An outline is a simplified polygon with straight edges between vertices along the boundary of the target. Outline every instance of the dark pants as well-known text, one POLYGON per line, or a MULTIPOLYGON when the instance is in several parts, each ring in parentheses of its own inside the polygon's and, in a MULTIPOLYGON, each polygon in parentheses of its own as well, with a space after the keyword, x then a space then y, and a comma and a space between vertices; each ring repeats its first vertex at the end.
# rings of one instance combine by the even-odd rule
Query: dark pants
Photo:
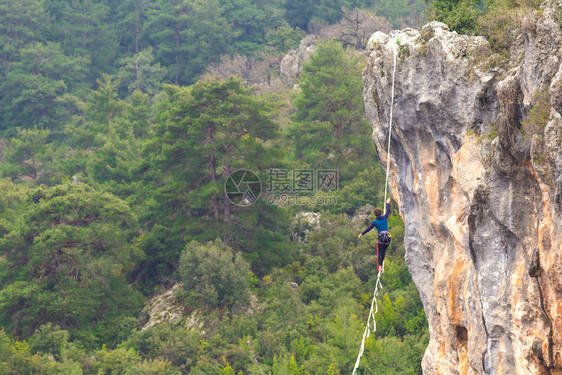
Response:
POLYGON ((386 234, 380 234, 379 236, 379 240, 377 243, 377 262, 379 267, 383 267, 382 266, 384 260, 386 251, 390 243, 391 239, 389 233, 384 233, 386 234))
POLYGON ((377 260, 378 266, 382 267, 383 262, 385 257, 385 253, 389 245, 390 244, 377 243, 377 260))

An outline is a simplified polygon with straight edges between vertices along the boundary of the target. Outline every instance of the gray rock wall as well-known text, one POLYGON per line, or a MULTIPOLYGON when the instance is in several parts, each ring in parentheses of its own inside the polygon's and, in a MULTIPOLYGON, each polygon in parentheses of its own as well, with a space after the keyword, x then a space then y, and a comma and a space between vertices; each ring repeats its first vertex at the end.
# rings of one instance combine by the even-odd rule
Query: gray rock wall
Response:
POLYGON ((396 87, 391 145, 391 189, 405 221, 406 262, 420 293, 428 317, 431 339, 423 361, 423 374, 562 374, 562 98, 561 27, 562 1, 544 4, 542 11, 527 15, 526 26, 513 49, 511 62, 503 68, 493 66, 496 60, 485 38, 459 35, 440 23, 433 22, 418 30, 406 29, 398 33, 399 46, 395 38, 380 32, 373 34, 368 45, 369 58, 364 74, 364 98, 367 115, 373 127, 373 140, 386 167, 393 61, 393 53, 397 52, 396 87), (521 126, 540 94, 548 93, 550 107, 547 125, 533 136, 522 137, 521 126))

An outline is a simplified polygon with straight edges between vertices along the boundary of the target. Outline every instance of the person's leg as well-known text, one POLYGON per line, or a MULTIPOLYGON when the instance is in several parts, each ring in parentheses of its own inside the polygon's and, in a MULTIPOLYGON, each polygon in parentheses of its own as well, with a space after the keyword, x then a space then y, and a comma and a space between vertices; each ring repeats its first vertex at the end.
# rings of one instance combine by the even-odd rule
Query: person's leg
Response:
POLYGON ((378 266, 381 267, 382 267, 384 261, 386 249, 388 248, 389 244, 379 243, 378 244, 378 266))
POLYGON ((377 256, 377 271, 381 270, 380 269, 379 262, 379 247, 380 243, 378 241, 377 244, 377 248, 376 246, 377 256))

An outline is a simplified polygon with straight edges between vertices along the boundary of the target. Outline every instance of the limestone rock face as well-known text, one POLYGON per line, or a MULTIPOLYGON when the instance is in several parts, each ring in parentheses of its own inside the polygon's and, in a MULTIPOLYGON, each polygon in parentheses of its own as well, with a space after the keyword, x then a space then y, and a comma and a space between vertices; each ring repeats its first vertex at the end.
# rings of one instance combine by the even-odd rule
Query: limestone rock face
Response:
POLYGON ((367 66, 364 72, 364 99, 367 115, 373 127, 373 140, 386 167, 394 51, 397 53, 393 123, 391 139, 391 189, 405 221, 406 262, 420 293, 429 322, 430 342, 422 363, 424 374, 562 374, 562 82, 560 13, 562 1, 543 4, 542 11, 528 16, 512 60, 505 68, 494 67, 494 57, 485 38, 457 35, 441 23, 433 22, 418 30, 406 29, 398 33, 399 46, 395 37, 377 31, 369 40, 367 66), (522 136, 521 128, 540 95, 547 98, 547 122, 532 135, 522 136))
POLYGON ((280 64, 280 71, 285 78, 292 82, 294 82, 300 73, 303 63, 307 62, 311 54, 315 51, 316 47, 314 44, 315 38, 312 34, 302 39, 298 48, 289 51, 283 58, 280 64))
POLYGON ((176 303, 176 292, 182 287, 181 283, 176 284, 170 289, 161 294, 154 297, 145 305, 143 311, 148 317, 148 321, 143 326, 142 331, 165 322, 171 322, 173 323, 178 322, 184 318, 182 309, 179 304, 176 303))
MULTIPOLYGON (((202 308, 187 309, 190 313, 186 312, 186 308, 181 303, 178 299, 178 294, 184 286, 182 283, 177 283, 171 288, 151 298, 144 306, 140 319, 143 331, 164 323, 180 324, 190 329, 194 329, 204 334, 210 329, 216 328, 219 322, 217 317, 209 317, 202 308)), ((248 314, 261 313, 264 308, 256 296, 252 294, 247 304, 240 306, 236 306, 233 312, 236 314, 248 314)))

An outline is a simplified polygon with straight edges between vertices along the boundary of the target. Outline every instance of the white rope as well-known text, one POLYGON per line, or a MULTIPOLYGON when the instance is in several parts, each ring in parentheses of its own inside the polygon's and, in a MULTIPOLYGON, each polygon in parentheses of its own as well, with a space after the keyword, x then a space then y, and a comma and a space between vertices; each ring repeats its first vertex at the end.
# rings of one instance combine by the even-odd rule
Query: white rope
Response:
MULTIPOLYGON (((367 324, 363 336, 358 356, 352 374, 355 375, 360 363, 360 360, 364 351, 366 340, 370 336, 371 328, 371 319, 372 321, 372 332, 376 332, 376 324, 375 315, 378 311, 377 297, 379 288, 382 289, 382 285, 380 279, 382 273, 379 269, 371 304, 367 324)), ((391 99, 390 112, 389 129, 387 153, 386 180, 385 178, 385 191, 383 204, 385 208, 384 212, 386 215, 386 205, 388 186, 390 163, 390 146, 392 126, 393 108, 395 88, 396 54, 396 50, 397 44, 394 44, 393 49, 393 63, 392 84, 391 99)))
POLYGON ((378 311, 378 305, 377 300, 378 290, 383 288, 380 282, 380 278, 382 273, 380 270, 378 274, 374 292, 373 297, 370 308, 367 324, 365 328, 361 344, 359 353, 353 371, 353 375, 355 375, 360 363, 360 360, 363 354, 366 340, 370 336, 371 328, 371 319, 372 321, 372 331, 375 332, 376 330, 376 324, 375 315, 378 311), (373 312, 373 307, 375 308, 373 312))
POLYGON ((384 209, 384 214, 386 214, 386 204, 389 178, 390 160, 391 133, 392 131, 393 109, 395 89, 395 82, 396 60, 396 51, 397 43, 393 45, 393 68, 392 79, 391 102, 390 108, 389 131, 388 137, 387 158, 386 174, 385 183, 385 190, 383 203, 384 209))

